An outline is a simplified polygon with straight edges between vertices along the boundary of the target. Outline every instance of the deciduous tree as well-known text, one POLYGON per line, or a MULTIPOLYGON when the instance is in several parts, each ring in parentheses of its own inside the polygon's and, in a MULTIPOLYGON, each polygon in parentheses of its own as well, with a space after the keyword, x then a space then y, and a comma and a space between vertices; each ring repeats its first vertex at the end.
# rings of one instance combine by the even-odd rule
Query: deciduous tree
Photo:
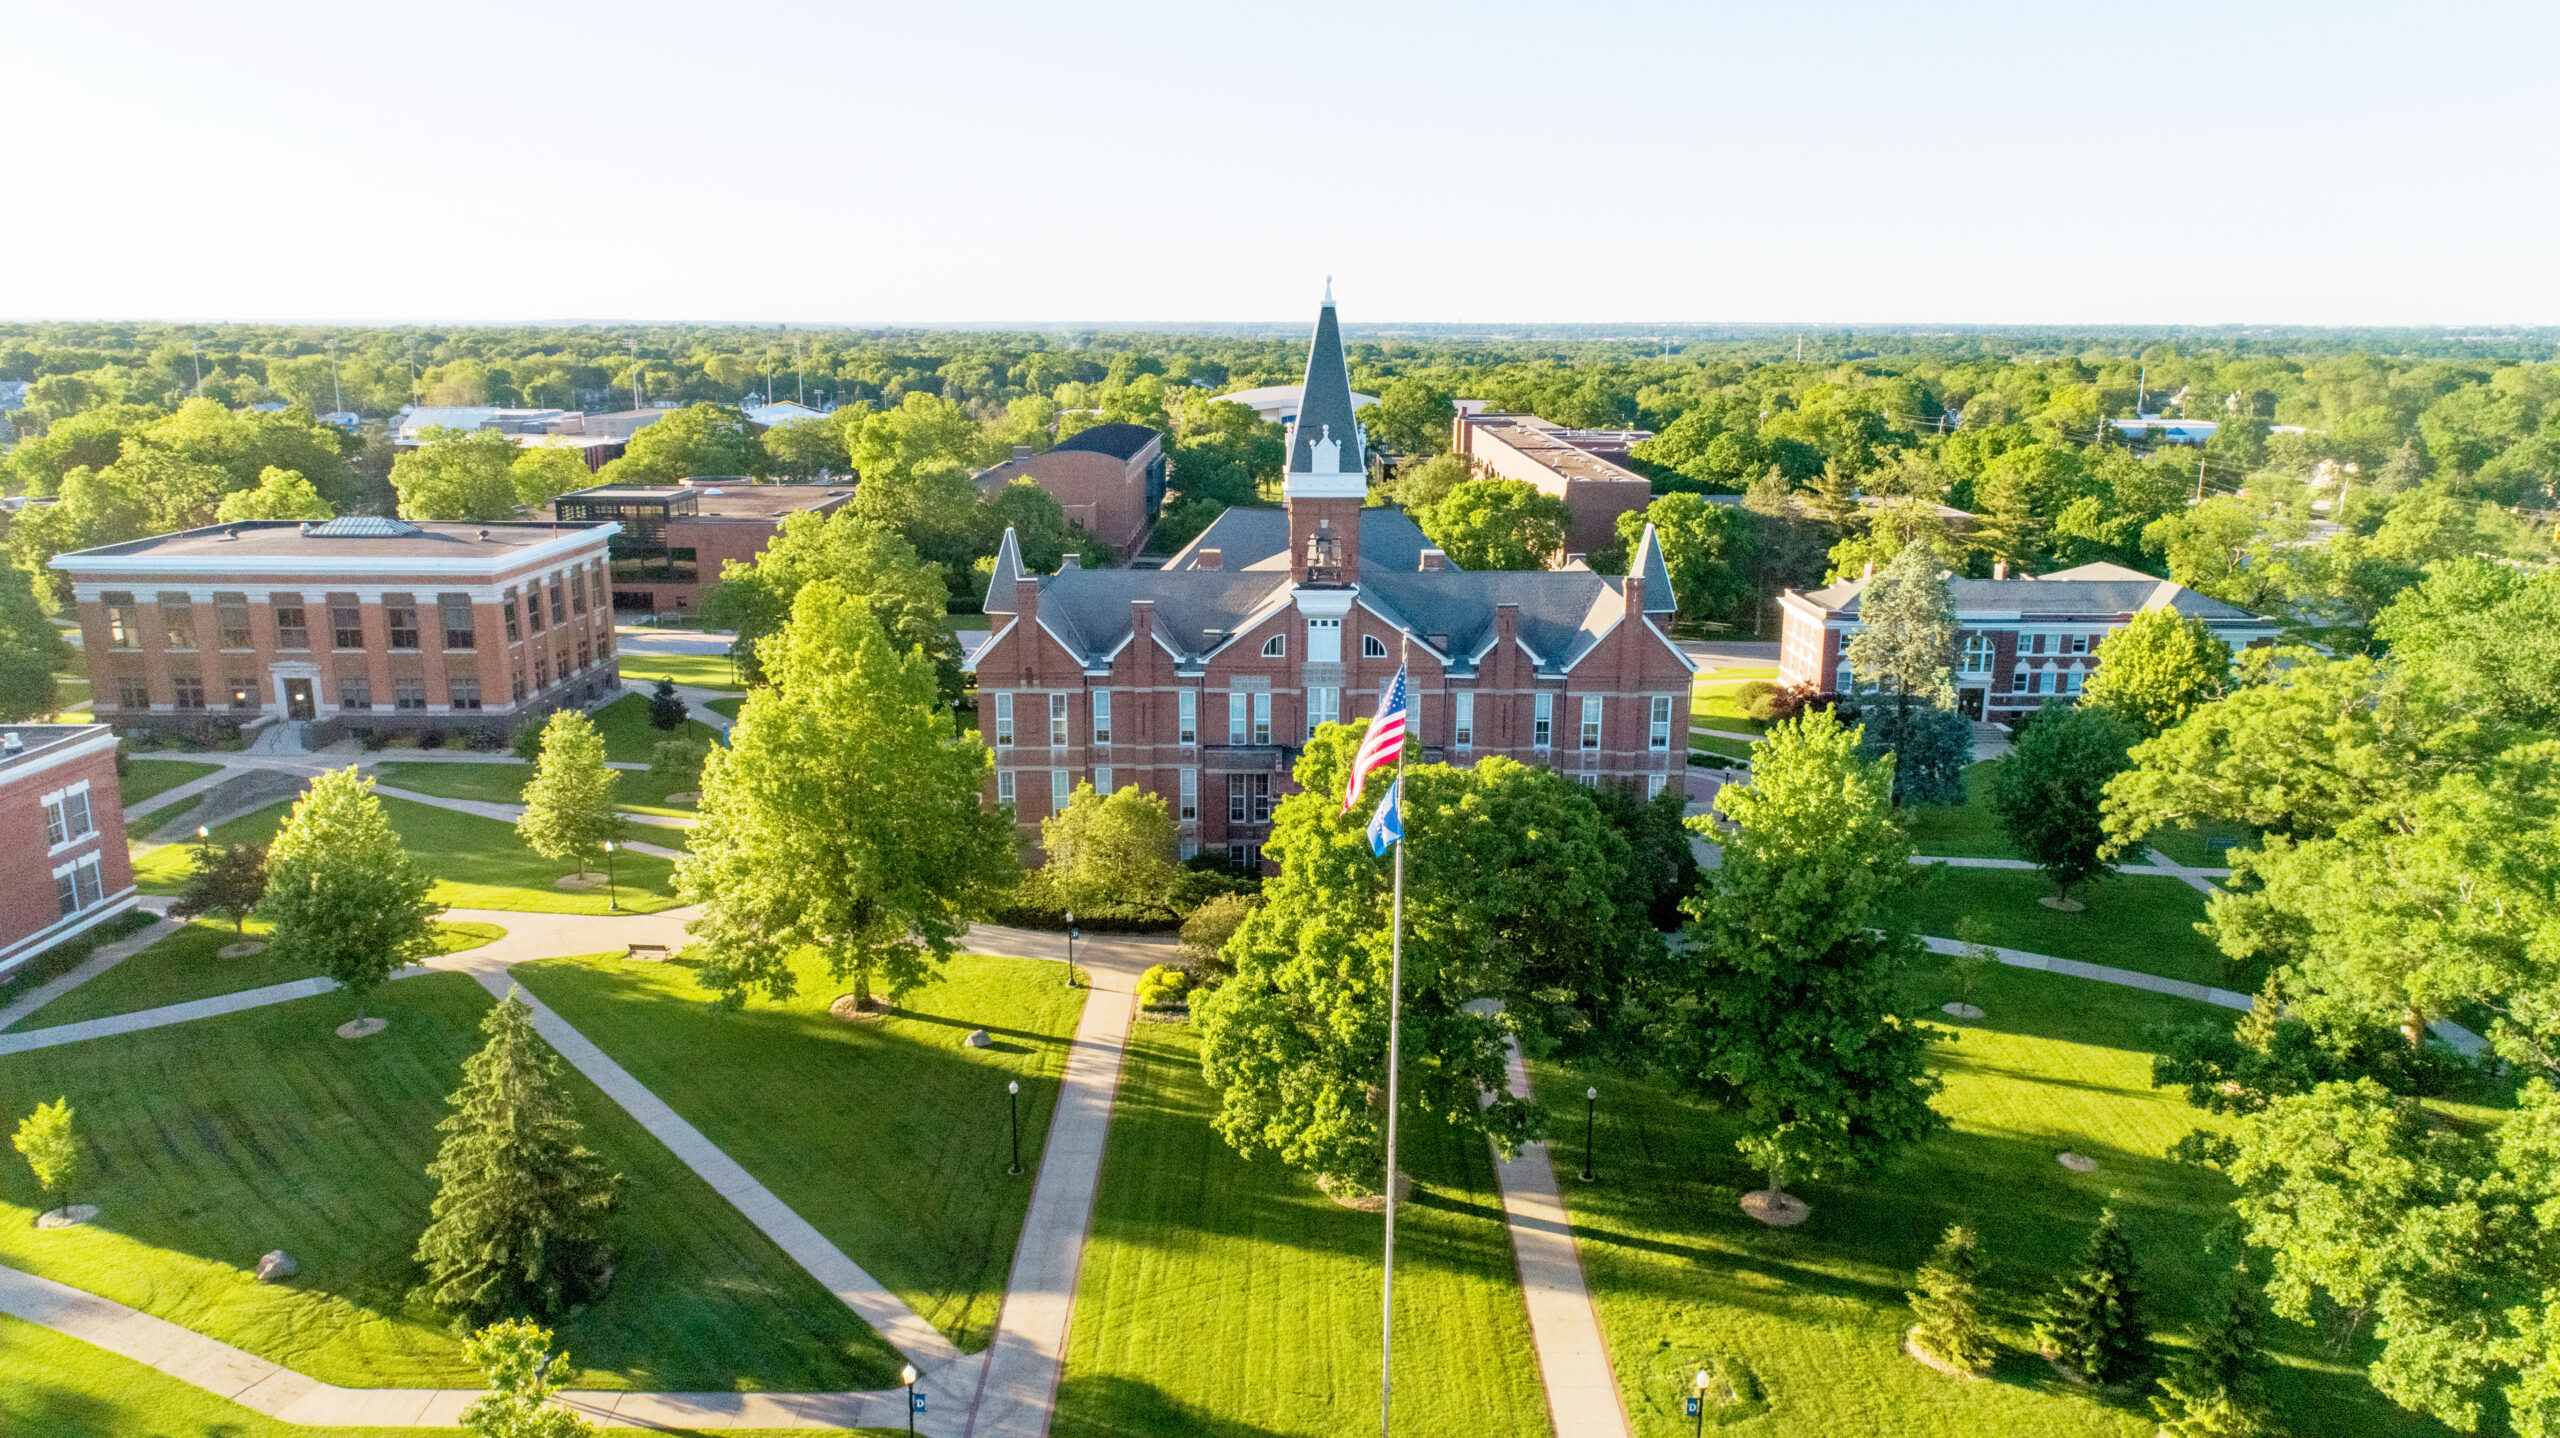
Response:
POLYGON ((2111 709, 2049 705, 2027 724, 2008 754, 1994 766, 1990 778, 1992 808, 2010 842, 2052 880, 2064 905, 2071 904, 2073 890, 2092 880, 2113 874, 2117 866, 2109 853, 2102 809, 2108 783, 2131 764, 2127 752, 2136 735, 2111 709))
POLYGON ((270 467, 262 472, 257 487, 230 492, 221 499, 214 518, 223 523, 259 520, 328 520, 335 512, 306 477, 297 472, 270 467))
POLYGON ((1518 480, 1488 479, 1460 484, 1427 512, 1413 516, 1427 534, 1460 568, 1472 570, 1533 570, 1546 568, 1562 551, 1571 519, 1562 501, 1518 480))
POLYGON ((743 411, 726 404, 695 403, 668 414, 632 433, 623 456, 607 463, 599 477, 603 482, 666 485, 695 476, 738 476, 758 478, 770 472, 770 460, 764 447, 751 435, 743 411))
POLYGON ((241 842, 219 847, 206 843, 198 847, 195 870, 182 894, 170 907, 171 915, 185 919, 218 912, 235 919, 235 938, 244 932, 246 918, 257 909, 267 887, 267 855, 265 847, 241 842))
POLYGON ((41 1192, 48 1197, 60 1196, 67 1207, 71 1190, 78 1179, 83 1162, 83 1152, 75 1125, 75 1113, 65 1097, 48 1104, 41 1103, 20 1123, 13 1136, 13 1147, 25 1158, 41 1192))
POLYGON ((1657 497, 1643 509, 1621 513, 1616 523, 1617 536, 1630 557, 1634 554, 1646 523, 1654 526, 1682 620, 1746 620, 1752 597, 1750 576, 1756 548, 1753 517, 1736 506, 1712 504, 1698 494, 1668 494, 1657 497))
POLYGON ((2143 739, 2154 737, 2227 692, 2231 679, 2232 649, 2202 622, 2165 608, 2144 612, 2101 640, 2096 652, 2098 666, 2087 681, 2082 701, 2084 707, 2105 708, 2120 717, 2143 739))
POLYGON ((586 1438, 597 1430, 578 1412, 552 1402, 556 1388, 548 1378, 553 1368, 567 1366, 568 1354, 552 1352, 552 1333, 525 1319, 508 1319, 481 1328, 464 1342, 464 1358, 482 1370, 488 1389, 464 1409, 459 1421, 463 1430, 475 1438, 586 1438))
POLYGON ((521 448, 507 469, 517 503, 541 511, 555 497, 599 483, 598 477, 576 450, 557 446, 541 445, 521 448))
POLYGON ((759 646, 783 627, 803 586, 821 578, 864 600, 898 651, 923 651, 935 668, 938 692, 949 702, 961 695, 958 642, 944 623, 949 595, 941 569, 921 561, 913 547, 891 529, 842 510, 832 515, 801 514, 785 519, 781 531, 752 562, 730 561, 702 607, 704 622, 735 632, 731 653, 749 684, 764 683, 769 674, 759 646))
POLYGON ((18 722, 54 712, 60 705, 56 671, 73 662, 73 652, 58 630, 45 617, 34 590, 32 575, 13 565, 0 565, 0 722, 18 722))
POLYGON ((621 822, 612 798, 621 775, 607 766, 602 738, 586 714, 566 708, 554 712, 546 722, 534 774, 523 790, 524 810, 514 825, 519 836, 535 853, 554 860, 575 859, 583 877, 604 843, 618 836, 621 822))
POLYGON ((356 996, 358 1021, 363 1018, 363 999, 394 972, 432 949, 435 906, 426 897, 434 882, 403 849, 370 779, 352 767, 320 774, 294 806, 268 852, 267 885, 257 912, 272 925, 271 956, 327 973, 356 996))
POLYGON ((453 521, 503 521, 513 517, 518 500, 512 468, 520 452, 512 437, 496 430, 464 431, 433 425, 421 431, 421 444, 396 456, 389 479, 399 498, 400 515, 413 519, 453 521))
POLYGON ((1148 790, 1126 786, 1105 797, 1097 795, 1090 784, 1077 784, 1065 812, 1042 820, 1041 830, 1050 882, 1058 899, 1068 907, 1095 912, 1107 906, 1143 907, 1162 904, 1173 881, 1177 831, 1162 797, 1148 790))

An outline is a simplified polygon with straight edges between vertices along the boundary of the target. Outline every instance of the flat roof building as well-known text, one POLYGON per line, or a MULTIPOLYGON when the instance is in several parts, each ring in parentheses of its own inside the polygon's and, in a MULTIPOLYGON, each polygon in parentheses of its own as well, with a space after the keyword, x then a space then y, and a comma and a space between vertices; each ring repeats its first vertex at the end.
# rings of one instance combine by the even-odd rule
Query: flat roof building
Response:
POLYGON ((51 563, 71 579, 97 715, 120 728, 164 725, 198 731, 277 724, 321 726, 312 738, 334 738, 343 729, 512 726, 520 717, 603 697, 618 687, 606 569, 611 523, 454 523, 348 516, 317 523, 247 522, 176 532, 58 556, 51 563))
POLYGON ((116 734, 105 724, 30 724, 0 726, 0 974, 134 906, 136 897, 116 773, 116 734))
POLYGON ((716 582, 728 560, 752 561, 795 513, 833 513, 853 496, 851 484, 757 484, 743 476, 701 476, 671 486, 607 485, 566 493, 552 500, 554 518, 565 523, 611 523, 616 531, 609 543, 611 608, 622 613, 688 616, 698 611, 703 591, 716 582))
MULTIPOLYGON (((1264 420, 1288 425, 1297 422, 1306 386, 1300 385, 1273 385, 1239 390, 1215 396, 1212 402, 1241 404, 1254 410, 1264 420)), ((1355 415, 1359 408, 1377 403, 1377 396, 1351 391, 1350 396, 1351 407, 1355 415)))
POLYGON ((1459 413, 1453 425, 1453 448, 1479 477, 1498 477, 1524 481, 1565 503, 1571 520, 1563 556, 1588 555, 1611 548, 1617 543, 1616 520, 1621 513, 1644 508, 1652 498, 1651 480, 1619 463, 1634 444, 1652 436, 1644 430, 1575 430, 1532 416, 1483 411, 1459 413))

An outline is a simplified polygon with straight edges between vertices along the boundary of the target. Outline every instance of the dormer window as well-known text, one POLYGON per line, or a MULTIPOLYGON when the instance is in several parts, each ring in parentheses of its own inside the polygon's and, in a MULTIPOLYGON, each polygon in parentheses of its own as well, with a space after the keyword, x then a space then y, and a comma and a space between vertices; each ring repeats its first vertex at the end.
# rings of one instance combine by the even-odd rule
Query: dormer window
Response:
POLYGON ((1388 654, 1387 648, 1379 637, 1373 634, 1362 636, 1362 654, 1364 658, 1385 658, 1388 654))

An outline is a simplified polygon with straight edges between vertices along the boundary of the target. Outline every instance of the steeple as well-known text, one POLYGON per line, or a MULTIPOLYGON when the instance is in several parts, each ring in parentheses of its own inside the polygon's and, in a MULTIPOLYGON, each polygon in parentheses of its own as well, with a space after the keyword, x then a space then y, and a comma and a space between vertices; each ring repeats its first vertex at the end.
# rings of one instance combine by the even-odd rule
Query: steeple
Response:
POLYGON ((1367 485, 1365 445, 1354 412, 1349 379, 1328 275, 1324 299, 1314 330, 1297 418, 1291 433, 1283 493, 1291 497, 1366 497, 1367 485))

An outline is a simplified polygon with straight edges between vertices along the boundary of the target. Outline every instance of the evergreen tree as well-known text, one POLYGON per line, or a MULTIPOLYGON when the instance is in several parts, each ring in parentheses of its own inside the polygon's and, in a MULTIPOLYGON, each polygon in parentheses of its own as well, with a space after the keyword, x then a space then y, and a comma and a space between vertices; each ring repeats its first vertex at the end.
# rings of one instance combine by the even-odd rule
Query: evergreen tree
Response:
POLYGON ((2161 1383, 2163 1393, 2150 1401, 2167 1438, 2253 1438, 2270 1430, 2269 1409, 2257 1376, 2263 1362, 2260 1331, 2262 1299, 2245 1265, 2235 1265, 2197 1336, 2196 1347, 2172 1363, 2161 1383))
POLYGON ((1981 1313, 1977 1288, 1977 1237, 1968 1227, 1950 1226, 1934 1254, 1914 1275, 1918 1290, 1907 1295, 1916 1321, 1912 1334, 1913 1341, 1926 1354, 1968 1373, 1986 1371, 1995 1355, 1987 1323, 1981 1313))
POLYGON ((208 842, 199 845, 196 867, 180 897, 171 905, 170 914, 185 919, 218 912, 235 919, 235 938, 245 931, 245 918, 256 909, 267 888, 267 852, 263 846, 235 843, 218 849, 208 842))
POLYGON ((1959 626, 1936 551, 1926 544, 1908 544, 1863 590, 1859 597, 1859 628, 1847 641, 1845 654, 1858 681, 1887 689, 1895 705, 1905 707, 1917 700, 1951 712, 1957 704, 1952 679, 1959 626))
POLYGON ((316 967, 357 995, 357 1020, 362 1020, 364 997, 399 968, 431 950, 436 906, 426 898, 434 883, 405 852, 369 779, 351 767, 321 774, 294 807, 267 853, 267 883, 257 911, 274 926, 269 952, 285 963, 316 967))
POLYGON ((2149 1344, 2139 1314, 2141 1298, 2133 1256, 2115 1210, 2104 1210, 2077 1271, 2064 1280, 2049 1300, 2047 1318, 2035 1329, 2039 1345, 2047 1354, 2095 1384, 2117 1384, 2134 1376, 2148 1357, 2149 1344))
POLYGON ((602 738, 586 715, 569 708, 555 712, 546 723, 534 776, 522 791, 526 809, 516 822, 517 833, 534 852, 554 860, 575 859, 580 876, 587 873, 602 844, 618 834, 621 822, 612 802, 620 775, 607 766, 602 738))
POLYGON ((673 679, 662 677, 656 684, 649 702, 649 718, 653 727, 665 731, 675 731, 683 726, 688 716, 687 706, 678 694, 673 679))
POLYGON ((452 1112, 437 1126, 445 1138, 428 1172, 439 1187, 414 1257, 427 1271, 422 1291, 431 1303, 473 1321, 554 1312, 599 1291, 609 1272, 609 1256, 598 1222, 613 1205, 621 1182, 582 1141, 583 1130, 561 1085, 561 1059, 533 1030, 531 1009, 513 989, 482 1021, 489 1042, 464 1064, 464 1086, 447 1100, 452 1112))

